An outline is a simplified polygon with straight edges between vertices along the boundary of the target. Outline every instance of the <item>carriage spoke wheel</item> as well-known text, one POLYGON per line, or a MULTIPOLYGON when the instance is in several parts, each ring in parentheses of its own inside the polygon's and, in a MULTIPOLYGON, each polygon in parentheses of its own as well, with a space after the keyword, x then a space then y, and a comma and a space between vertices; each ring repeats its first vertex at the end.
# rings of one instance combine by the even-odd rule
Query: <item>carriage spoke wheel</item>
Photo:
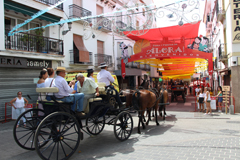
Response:
POLYGON ((34 145, 35 143, 35 148, 37 152, 41 159, 67 159, 71 157, 79 146, 81 134, 80 131, 80 126, 76 118, 72 115, 68 113, 64 112, 54 112, 43 119, 39 125, 36 131, 34 145), (42 143, 44 143, 47 142, 49 143, 43 147, 40 147, 42 143))
MULTIPOLYGON (((43 110, 39 109, 29 109, 20 115, 17 119, 14 125, 13 131, 13 135, 16 142, 19 146, 25 149, 30 150, 35 150, 34 143, 35 132, 42 119, 45 117, 45 114, 43 110), (19 126, 17 129, 18 121, 19 122, 19 126), (22 123, 21 121, 22 119, 22 123), (25 124, 24 122, 25 120, 25 124)), ((47 142, 42 144, 41 145, 40 147, 44 146, 47 142)))
POLYGON ((116 105, 116 101, 115 97, 110 97, 109 102, 111 105, 115 106, 116 105))
POLYGON ((124 111, 120 113, 119 113, 116 118, 114 124, 114 132, 115 136, 118 140, 123 141, 127 140, 130 136, 132 132, 133 128, 133 120, 131 114, 128 112, 124 111))
POLYGON ((104 128, 105 124, 105 116, 100 116, 102 117, 96 116, 95 117, 87 118, 86 121, 87 131, 93 135, 97 135, 101 133, 104 128))

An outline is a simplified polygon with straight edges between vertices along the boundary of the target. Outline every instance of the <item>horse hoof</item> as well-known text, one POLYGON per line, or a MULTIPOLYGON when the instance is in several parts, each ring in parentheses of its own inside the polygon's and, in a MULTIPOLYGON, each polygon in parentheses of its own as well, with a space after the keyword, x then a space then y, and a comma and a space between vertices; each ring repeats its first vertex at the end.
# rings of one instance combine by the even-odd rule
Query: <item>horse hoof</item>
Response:
POLYGON ((159 123, 157 123, 157 126, 159 126, 159 123))
POLYGON ((139 134, 141 134, 140 130, 138 133, 139 134))
POLYGON ((148 125, 148 123, 145 124, 148 125))

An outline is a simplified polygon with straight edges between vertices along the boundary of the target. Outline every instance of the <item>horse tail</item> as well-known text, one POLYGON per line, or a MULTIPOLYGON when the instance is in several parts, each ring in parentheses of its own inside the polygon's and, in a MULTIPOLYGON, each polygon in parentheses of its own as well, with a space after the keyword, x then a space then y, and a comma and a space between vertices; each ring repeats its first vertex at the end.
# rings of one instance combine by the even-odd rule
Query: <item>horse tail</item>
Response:
POLYGON ((140 109, 140 105, 139 100, 140 100, 140 96, 141 92, 140 94, 139 90, 138 90, 134 92, 132 96, 132 106, 133 106, 135 110, 139 110, 140 109))

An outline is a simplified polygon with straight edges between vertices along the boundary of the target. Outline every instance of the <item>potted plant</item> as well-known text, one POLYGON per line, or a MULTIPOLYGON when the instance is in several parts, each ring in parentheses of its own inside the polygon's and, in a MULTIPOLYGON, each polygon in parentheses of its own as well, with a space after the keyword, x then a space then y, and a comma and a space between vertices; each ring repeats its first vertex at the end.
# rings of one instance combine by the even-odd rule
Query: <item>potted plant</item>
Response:
POLYGON ((25 34, 19 39, 23 42, 23 48, 27 48, 26 49, 29 47, 32 48, 33 47, 33 43, 31 38, 29 38, 29 35, 25 34))
POLYGON ((44 29, 40 28, 42 29, 39 29, 35 30, 35 34, 37 35, 36 38, 36 47, 37 45, 36 49, 37 47, 37 52, 43 52, 43 48, 45 45, 44 39, 43 35, 44 29))

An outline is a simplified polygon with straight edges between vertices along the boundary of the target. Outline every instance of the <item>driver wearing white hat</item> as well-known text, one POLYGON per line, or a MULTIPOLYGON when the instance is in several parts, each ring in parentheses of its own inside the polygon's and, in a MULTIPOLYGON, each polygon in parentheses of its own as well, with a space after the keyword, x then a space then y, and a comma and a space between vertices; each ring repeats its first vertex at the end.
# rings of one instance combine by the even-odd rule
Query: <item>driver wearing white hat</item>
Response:
POLYGON ((99 67, 100 69, 101 67, 101 71, 97 74, 97 78, 98 82, 102 82, 106 84, 106 88, 109 87, 115 91, 116 93, 116 101, 117 101, 120 108, 122 107, 122 103, 120 98, 119 95, 118 91, 114 88, 115 87, 111 85, 110 82, 113 83, 115 81, 110 72, 108 71, 107 70, 108 65, 105 63, 101 63, 99 67))

